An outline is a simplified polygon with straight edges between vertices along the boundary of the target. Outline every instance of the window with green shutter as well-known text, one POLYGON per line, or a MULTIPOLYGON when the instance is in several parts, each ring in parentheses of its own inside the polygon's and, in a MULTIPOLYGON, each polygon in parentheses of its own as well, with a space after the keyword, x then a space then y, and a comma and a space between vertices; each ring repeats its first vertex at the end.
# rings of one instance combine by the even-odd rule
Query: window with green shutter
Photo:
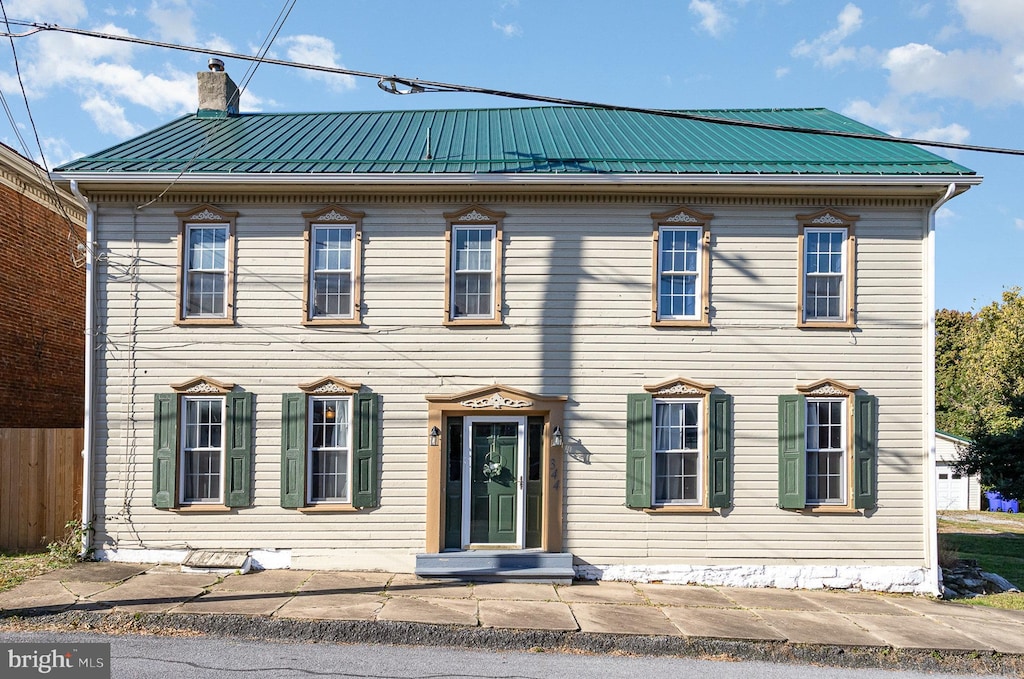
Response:
POLYGON ((778 400, 778 505, 784 509, 826 508, 870 509, 877 505, 877 398, 858 392, 858 387, 833 380, 822 380, 812 384, 796 387, 800 393, 780 396, 778 400))
POLYGON ((203 377, 173 386, 174 392, 156 394, 154 401, 154 452, 152 476, 152 504, 158 508, 171 509, 184 505, 195 507, 209 506, 246 507, 252 503, 252 426, 253 420, 252 393, 233 390, 234 386, 203 377))
POLYGON ((732 403, 728 395, 713 391, 715 387, 678 378, 645 388, 645 393, 630 394, 627 398, 627 437, 626 506, 632 508, 677 508, 685 512, 688 508, 703 509, 729 507, 732 503, 732 403))
POLYGON ((358 392, 361 386, 332 378, 327 378, 300 387, 302 392, 284 394, 282 398, 281 459, 281 506, 288 508, 315 506, 323 508, 363 508, 379 506, 379 395, 358 392))

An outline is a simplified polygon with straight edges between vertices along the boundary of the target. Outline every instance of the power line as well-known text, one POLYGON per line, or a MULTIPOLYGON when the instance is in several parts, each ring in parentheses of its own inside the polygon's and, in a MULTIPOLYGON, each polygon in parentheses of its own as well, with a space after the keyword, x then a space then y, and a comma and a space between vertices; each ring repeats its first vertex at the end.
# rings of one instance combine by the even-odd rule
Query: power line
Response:
MULTIPOLYGON (((35 139, 42 165, 40 172, 44 185, 49 187, 52 192, 55 205, 67 224, 68 228, 67 242, 72 246, 71 257, 73 263, 78 266, 77 251, 82 246, 89 248, 89 244, 82 243, 75 232, 74 222, 66 210, 62 198, 47 169, 47 163, 38 130, 33 117, 27 93, 21 73, 19 61, 14 42, 14 36, 8 34, 15 71, 22 95, 26 111, 35 139)), ((30 157, 25 141, 18 130, 10 110, 4 98, 3 104, 4 108, 11 120, 16 135, 26 151, 26 157, 30 157)), ((9 26, 6 10, 2 0, 0 0, 0 11, 5 25, 9 26)))
POLYGON ((866 140, 1008 155, 1024 156, 1024 149, 978 145, 847 131, 822 129, 719 117, 690 112, 611 104, 494 89, 334 67, 288 61, 211 49, 150 40, 128 36, 108 34, 44 23, 12 21, 8 23, 30 28, 22 33, 0 33, 0 35, 12 38, 26 37, 42 31, 54 31, 96 38, 164 48, 269 64, 333 74, 375 79, 382 90, 392 94, 413 94, 430 92, 471 93, 542 103, 638 113, 715 124, 775 131, 866 140))

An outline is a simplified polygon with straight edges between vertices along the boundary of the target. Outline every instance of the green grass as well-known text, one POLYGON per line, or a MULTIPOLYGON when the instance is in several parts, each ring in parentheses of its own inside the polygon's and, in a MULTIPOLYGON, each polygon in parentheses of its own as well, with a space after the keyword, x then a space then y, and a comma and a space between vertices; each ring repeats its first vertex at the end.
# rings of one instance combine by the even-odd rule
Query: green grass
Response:
POLYGON ((70 520, 65 526, 66 533, 64 537, 49 544, 44 552, 34 553, 8 554, 0 553, 0 592, 6 591, 29 579, 53 570, 66 567, 77 561, 83 533, 80 522, 70 520))
MULTIPOLYGON (((943 512, 939 518, 939 540, 940 550, 944 557, 975 560, 983 570, 1000 575, 1019 588, 1024 588, 1024 514, 1011 514, 980 512, 943 512)), ((982 596, 962 601, 966 603, 1018 610, 1024 610, 1024 593, 1002 593, 1004 594, 982 596)))

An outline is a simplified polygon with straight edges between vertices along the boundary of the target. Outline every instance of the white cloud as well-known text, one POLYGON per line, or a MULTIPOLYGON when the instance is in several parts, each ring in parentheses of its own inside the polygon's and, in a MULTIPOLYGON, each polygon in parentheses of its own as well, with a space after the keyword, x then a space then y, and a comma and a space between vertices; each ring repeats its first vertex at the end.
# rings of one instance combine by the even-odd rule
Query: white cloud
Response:
POLYGON ((1018 0, 958 0, 957 7, 964 19, 967 28, 973 33, 993 38, 1002 44, 1024 44, 1024 4, 1018 0))
POLYGON ((710 0, 691 0, 689 7, 690 12, 697 15, 700 19, 699 24, 702 29, 713 37, 721 37, 730 26, 732 22, 729 16, 722 11, 721 7, 710 0))
MULTIPOLYGON (((344 68, 338 61, 339 57, 332 40, 323 37, 311 35, 297 35, 280 39, 278 42, 285 47, 288 60, 306 64, 310 64, 335 68, 344 68)), ((356 88, 355 76, 340 74, 334 74, 305 70, 302 72, 304 77, 324 82, 331 88, 337 91, 350 90, 356 88)))
POLYGON ((496 21, 492 19, 492 28, 502 33, 506 38, 518 37, 522 36, 523 32, 519 25, 515 23, 500 24, 496 21))
POLYGON ((790 68, 786 67, 780 67, 775 70, 775 77, 780 79, 786 76, 790 73, 790 68))
POLYGON ((954 211, 943 205, 936 213, 935 218, 937 228, 952 226, 958 216, 954 211))
POLYGON ((84 19, 88 14, 83 0, 5 0, 4 7, 8 18, 38 21, 70 25, 76 24, 84 19))
POLYGON ((801 40, 792 50, 791 54, 796 57, 806 57, 813 58, 818 64, 829 68, 833 68, 849 61, 855 61, 858 57, 858 50, 842 44, 844 40, 859 30, 863 24, 862 11, 856 5, 849 3, 838 14, 836 27, 820 35, 812 40, 801 40))
POLYGON ((883 65, 889 72, 889 86, 896 92, 904 95, 919 94, 934 98, 939 97, 966 98, 980 107, 1009 102, 1024 102, 1024 54, 1014 54, 1008 51, 955 50, 943 52, 928 44, 910 43, 889 50, 883 60, 883 65))
POLYGON ((953 123, 940 127, 933 127, 926 129, 915 131, 911 136, 918 139, 956 143, 964 143, 970 138, 970 131, 965 127, 957 123, 953 123))
POLYGON ((95 95, 82 102, 81 108, 90 116, 97 128, 106 133, 124 138, 136 135, 143 131, 140 127, 129 122, 125 115, 124 108, 119 105, 100 95, 95 95))
POLYGON ((146 13, 147 18, 153 23, 157 34, 161 41, 190 45, 195 45, 197 41, 197 33, 193 23, 196 15, 186 0, 152 0, 149 8, 146 13))
POLYGON ((1016 229, 1024 230, 1024 219, 1018 218, 1017 217, 1014 221, 1016 229))

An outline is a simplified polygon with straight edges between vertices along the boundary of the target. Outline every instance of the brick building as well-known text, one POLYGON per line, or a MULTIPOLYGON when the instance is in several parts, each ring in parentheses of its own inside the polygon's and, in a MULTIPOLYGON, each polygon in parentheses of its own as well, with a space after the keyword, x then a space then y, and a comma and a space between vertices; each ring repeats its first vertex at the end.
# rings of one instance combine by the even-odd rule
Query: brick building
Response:
POLYGON ((76 428, 82 426, 84 383, 84 336, 85 270, 75 264, 78 243, 84 240, 85 209, 69 192, 59 191, 60 206, 43 169, 6 146, 0 144, 0 262, 0 367, 0 428, 76 428))

